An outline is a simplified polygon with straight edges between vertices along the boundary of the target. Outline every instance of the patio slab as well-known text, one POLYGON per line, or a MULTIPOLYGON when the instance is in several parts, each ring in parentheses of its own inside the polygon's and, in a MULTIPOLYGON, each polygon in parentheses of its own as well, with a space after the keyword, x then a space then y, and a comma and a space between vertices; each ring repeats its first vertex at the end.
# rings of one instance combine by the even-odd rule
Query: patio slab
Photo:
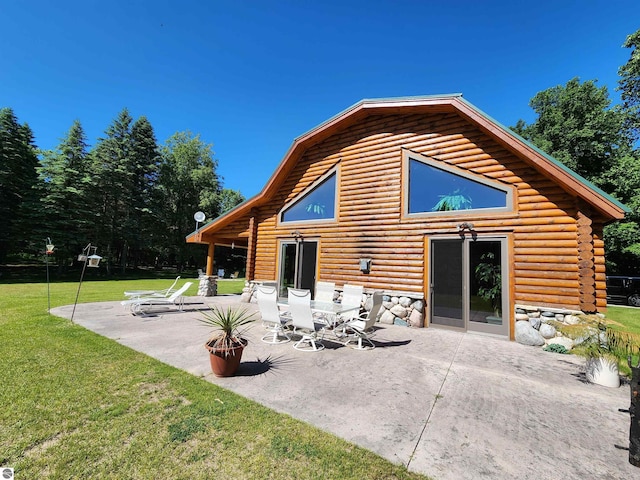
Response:
MULTIPOLYGON (((271 408, 311 424, 437 480, 486 479, 576 479, 593 478, 626 480, 640 475, 640 469, 628 464, 628 452, 615 447, 628 445, 629 415, 617 411, 630 405, 629 385, 614 390, 585 382, 582 358, 550 353, 499 338, 432 328, 422 329, 381 325, 375 337, 377 349, 362 352, 347 348, 327 337, 325 350, 314 354, 294 350, 291 343, 270 346, 259 339, 265 333, 259 322, 247 333, 250 343, 236 378, 216 378, 210 371, 207 352, 203 346, 209 330, 198 321, 199 311, 209 304, 239 305, 238 296, 190 297, 184 311, 163 310, 146 317, 132 316, 117 302, 77 305, 74 321, 91 330, 271 408)), ((54 315, 70 318, 72 305, 52 309, 54 315)), ((239 304, 256 311, 256 304, 239 304)))

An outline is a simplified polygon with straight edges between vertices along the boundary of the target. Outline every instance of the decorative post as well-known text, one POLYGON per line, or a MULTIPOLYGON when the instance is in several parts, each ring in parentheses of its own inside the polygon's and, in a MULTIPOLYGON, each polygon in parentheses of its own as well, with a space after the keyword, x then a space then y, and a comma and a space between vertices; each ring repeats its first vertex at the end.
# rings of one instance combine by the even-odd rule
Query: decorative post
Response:
POLYGON ((71 318, 72 324, 78 299, 87 263, 89 267, 97 268, 102 258, 96 254, 97 247, 93 246, 89 243, 83 250, 83 252, 78 256, 78 260, 83 262, 83 267, 78 288, 75 300, 71 318), (93 254, 89 256, 90 251, 93 250, 93 254))
POLYGON ((51 241, 51 240, 48 236, 45 244, 46 248, 45 253, 46 267, 47 287, 48 305, 48 309, 47 311, 50 315, 50 288, 49 265, 49 260, 48 262, 49 255, 53 254, 54 248, 55 248, 51 241))
POLYGON ((630 416, 629 451, 629 462, 636 467, 640 467, 640 421, 638 409, 638 403, 640 399, 640 359, 634 368, 631 356, 628 356, 628 364, 631 369, 632 373, 630 385, 631 398, 631 402, 629 410, 630 416))

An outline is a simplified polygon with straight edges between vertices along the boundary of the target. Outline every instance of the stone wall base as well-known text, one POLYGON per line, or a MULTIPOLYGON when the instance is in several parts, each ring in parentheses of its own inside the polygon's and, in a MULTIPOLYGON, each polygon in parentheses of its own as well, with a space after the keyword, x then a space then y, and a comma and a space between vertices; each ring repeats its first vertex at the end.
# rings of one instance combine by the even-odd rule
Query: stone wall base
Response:
MULTIPOLYGON (((385 292, 383 299, 383 307, 379 316, 378 322, 386 324, 394 324, 403 326, 420 327, 424 326, 424 310, 425 303, 422 298, 413 298, 401 294, 395 295, 391 292, 385 292)), ((241 301, 249 303, 257 303, 257 286, 263 284, 273 284, 276 282, 270 281, 261 281, 256 280, 246 282, 241 298, 241 301)), ((362 311, 371 309, 372 296, 372 292, 368 293, 364 293, 361 304, 362 311)), ((341 302, 342 298, 342 290, 334 290, 334 301, 341 302)))
POLYGON ((208 297, 217 295, 217 276, 212 276, 202 275, 199 277, 198 296, 208 297))
MULTIPOLYGON (((557 344, 565 347, 567 351, 586 340, 590 335, 597 334, 588 327, 575 329, 580 335, 569 336, 562 333, 563 327, 569 327, 589 324, 588 318, 585 313, 579 311, 527 305, 516 305, 515 312, 515 340, 519 343, 532 346, 543 346, 557 344)), ((605 318, 600 313, 596 317, 605 318)))

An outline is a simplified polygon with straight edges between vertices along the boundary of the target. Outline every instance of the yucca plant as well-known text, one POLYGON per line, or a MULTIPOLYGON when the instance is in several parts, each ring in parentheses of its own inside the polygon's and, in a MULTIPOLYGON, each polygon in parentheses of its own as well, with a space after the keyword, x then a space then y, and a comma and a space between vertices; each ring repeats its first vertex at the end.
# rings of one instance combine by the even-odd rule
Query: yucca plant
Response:
POLYGON ((248 343, 243 337, 244 332, 249 328, 249 324, 254 320, 254 314, 243 308, 221 307, 215 305, 211 307, 209 312, 202 312, 201 322, 213 328, 212 333, 206 343, 207 347, 220 353, 224 356, 234 355, 234 349, 240 345, 244 346, 248 343))

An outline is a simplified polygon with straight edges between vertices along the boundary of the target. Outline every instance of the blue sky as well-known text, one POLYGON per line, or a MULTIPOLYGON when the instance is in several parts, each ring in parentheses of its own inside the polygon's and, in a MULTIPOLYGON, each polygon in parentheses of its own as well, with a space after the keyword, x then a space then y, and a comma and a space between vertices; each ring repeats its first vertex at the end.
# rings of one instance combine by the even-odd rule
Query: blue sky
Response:
POLYGON ((621 47, 626 37, 640 28, 640 1, 467 1, 331 1, 204 1, 24 1, 0 0, 0 107, 12 107, 19 120, 30 124, 40 148, 54 148, 76 119, 80 120, 93 146, 122 108, 127 107, 134 118, 145 115, 154 127, 159 144, 178 131, 191 130, 213 146, 225 187, 239 190, 248 198, 259 192, 278 165, 295 138, 362 99, 461 92, 467 100, 506 126, 514 125, 519 118, 532 122, 534 115, 527 103, 538 92, 577 77, 608 86, 612 99, 617 102, 617 69, 628 60, 630 51, 621 47))

